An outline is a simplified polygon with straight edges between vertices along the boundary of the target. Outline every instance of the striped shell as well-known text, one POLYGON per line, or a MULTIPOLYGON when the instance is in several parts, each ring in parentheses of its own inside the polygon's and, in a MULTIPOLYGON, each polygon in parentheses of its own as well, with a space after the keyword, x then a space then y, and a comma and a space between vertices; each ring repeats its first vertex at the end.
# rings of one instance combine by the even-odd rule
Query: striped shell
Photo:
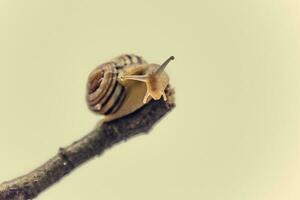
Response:
POLYGON ((126 96, 126 91, 125 87, 118 82, 118 76, 124 67, 130 67, 135 65, 140 64, 146 63, 141 57, 133 55, 126 54, 115 58, 111 61, 103 64, 94 69, 90 74, 88 79, 87 88, 87 103, 90 110, 97 113, 105 115, 109 115, 115 113, 121 106, 126 96))

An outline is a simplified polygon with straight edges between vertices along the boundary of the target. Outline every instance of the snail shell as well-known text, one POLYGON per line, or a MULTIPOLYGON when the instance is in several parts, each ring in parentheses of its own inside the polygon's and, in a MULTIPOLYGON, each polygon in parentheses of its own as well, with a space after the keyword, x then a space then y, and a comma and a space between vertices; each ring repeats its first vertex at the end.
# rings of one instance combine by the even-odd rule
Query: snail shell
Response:
POLYGON ((88 106, 91 111, 104 115, 111 115, 117 112, 121 106, 125 99, 128 94, 128 89, 126 93, 126 86, 122 85, 118 80, 119 73, 126 67, 132 67, 141 64, 145 64, 146 62, 142 57, 134 55, 129 55, 127 54, 116 57, 109 62, 102 64, 93 70, 90 74, 88 79, 87 88, 87 98, 86 96, 88 106))

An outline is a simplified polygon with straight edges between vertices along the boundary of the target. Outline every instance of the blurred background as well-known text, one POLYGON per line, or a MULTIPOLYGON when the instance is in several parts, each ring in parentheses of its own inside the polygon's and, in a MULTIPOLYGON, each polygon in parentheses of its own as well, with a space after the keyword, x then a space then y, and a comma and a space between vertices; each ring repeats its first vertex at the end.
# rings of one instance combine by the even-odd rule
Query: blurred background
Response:
POLYGON ((199 200, 298 200, 300 196, 300 134, 300 56, 300 2, 296 0, 214 0, 210 1, 188 0, 182 1, 160 0, 144 1, 130 0, 126 1, 32 0, 0 0, 0 122, 0 182, 19 176, 35 168, 57 153, 59 147, 65 146, 80 138, 90 131, 101 117, 90 113, 85 103, 85 87, 88 74, 99 64, 123 53, 134 53, 143 56, 148 62, 161 63, 172 54, 177 59, 168 66, 167 71, 176 90, 176 109, 155 126, 150 135, 140 136, 112 148, 99 157, 89 162, 39 196, 39 200, 88 199, 125 200, 180 199, 199 200))

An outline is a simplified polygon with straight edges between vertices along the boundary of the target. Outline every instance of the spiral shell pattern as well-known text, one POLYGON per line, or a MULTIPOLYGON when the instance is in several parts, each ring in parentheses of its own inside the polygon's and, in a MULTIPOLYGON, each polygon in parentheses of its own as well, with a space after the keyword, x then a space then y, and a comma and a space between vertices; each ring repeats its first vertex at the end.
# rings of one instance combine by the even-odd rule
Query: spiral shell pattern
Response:
POLYGON ((120 56, 119 56, 112 59, 112 62, 114 62, 116 66, 116 68, 121 69, 125 67, 128 67, 133 66, 139 64, 143 64, 147 62, 141 57, 133 54, 125 54, 120 56))
POLYGON ((124 87, 118 81, 118 75, 123 68, 132 66, 138 64, 142 64, 146 62, 142 58, 138 56, 125 54, 115 58, 111 61, 103 64, 99 66, 91 72, 88 79, 87 88, 87 98, 86 96, 88 106, 91 111, 101 114, 106 115, 112 114, 118 110, 122 104, 126 96, 126 92, 124 87))

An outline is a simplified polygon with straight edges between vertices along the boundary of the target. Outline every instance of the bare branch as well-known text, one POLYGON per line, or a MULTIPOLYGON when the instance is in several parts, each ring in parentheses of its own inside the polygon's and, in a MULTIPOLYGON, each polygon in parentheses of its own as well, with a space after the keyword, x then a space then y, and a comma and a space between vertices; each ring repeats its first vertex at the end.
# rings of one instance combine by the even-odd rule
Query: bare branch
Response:
MULTIPOLYGON (((111 122, 104 123, 98 128, 94 130, 81 139, 64 148, 60 148, 59 153, 49 160, 44 164, 31 172, 25 175, 4 183, 0 184, 0 200, 23 200, 32 199, 38 196, 43 191, 61 179, 83 163, 97 155, 100 155, 104 150, 121 141, 129 138, 140 133, 147 133, 158 120, 171 110, 174 106, 173 101, 166 102, 162 100, 150 102, 140 109, 129 115, 111 122)), ((169 93, 169 97, 173 98, 173 92, 169 93)))

